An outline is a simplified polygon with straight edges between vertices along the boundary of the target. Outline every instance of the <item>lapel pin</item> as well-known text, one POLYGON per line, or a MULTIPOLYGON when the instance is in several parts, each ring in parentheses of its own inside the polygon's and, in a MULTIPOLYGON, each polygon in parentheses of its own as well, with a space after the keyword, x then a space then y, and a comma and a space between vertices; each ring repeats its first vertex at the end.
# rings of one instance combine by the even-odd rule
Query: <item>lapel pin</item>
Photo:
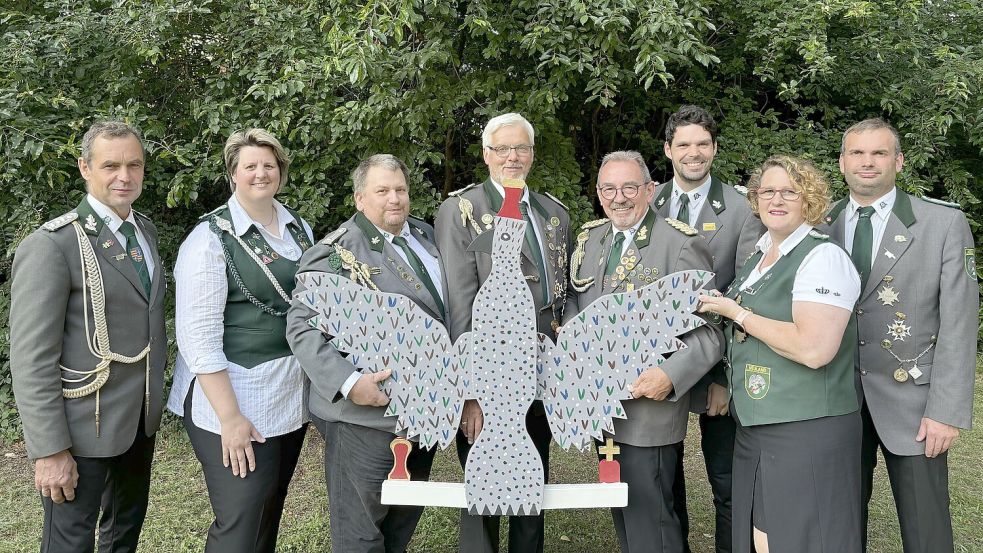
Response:
POLYGON ((665 198, 663 197, 661 198, 660 198, 657 205, 660 207, 665 203, 665 198))
POLYGON ((885 250, 884 254, 885 256, 886 257, 890 259, 896 259, 896 256, 891 252, 889 250, 885 250))
POLYGON ((895 235, 894 237, 894 241, 900 243, 906 242, 907 240, 905 236, 903 235, 895 235))
POLYGON ((124 254, 118 254, 114 256, 116 261, 122 261, 126 256, 125 252, 124 254))
POLYGON ((722 206, 721 202, 717 200, 713 200, 711 203, 712 207, 715 209, 720 209, 722 206))
POLYGON ((85 229, 94 232, 96 231, 96 220, 90 213, 86 218, 85 229))
POLYGON ((550 218, 549 223, 554 227, 555 227, 559 226, 560 222, 559 218, 555 216, 554 216, 550 218))
POLYGON ((102 248, 107 249, 113 246, 115 242, 111 239, 107 240, 101 244, 102 248))
POLYGON ((705 231, 715 231, 716 229, 716 224, 712 222, 708 222, 710 223, 703 223, 702 226, 702 230, 705 231))
POLYGON ((380 240, 381 239, 377 236, 376 236, 371 239, 371 243, 374 245, 375 245, 379 244, 380 240))

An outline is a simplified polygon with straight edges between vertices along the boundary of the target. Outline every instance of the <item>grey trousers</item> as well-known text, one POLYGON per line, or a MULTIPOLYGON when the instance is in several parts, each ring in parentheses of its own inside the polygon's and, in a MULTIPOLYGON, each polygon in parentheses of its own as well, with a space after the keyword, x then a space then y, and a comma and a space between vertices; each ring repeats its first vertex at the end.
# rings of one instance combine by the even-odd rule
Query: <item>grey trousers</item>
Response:
POLYGON ((877 447, 882 449, 898 514, 904 553, 952 553, 954 549, 949 503, 947 452, 933 458, 928 458, 923 455, 901 456, 893 454, 884 447, 878 436, 869 412, 865 404, 862 409, 863 433, 861 455, 862 531, 864 552, 867 545, 868 504, 872 494, 873 474, 877 461, 877 447))
POLYGON ((621 467, 621 480, 628 484, 628 507, 611 509, 622 553, 683 553, 684 545, 679 518, 674 508, 673 487, 676 474, 677 462, 683 451, 683 442, 663 446, 639 447, 616 442, 620 449, 618 457, 621 467))
MULTIPOLYGON (((393 456, 389 445, 396 436, 391 433, 343 422, 327 422, 312 416, 315 425, 325 440, 324 459, 325 477, 328 488, 332 551, 349 553, 400 553, 405 552, 423 511, 421 506, 390 506, 381 504, 382 484, 393 467, 393 456)), ((428 481, 436 449, 426 450, 414 445, 406 462, 412 480, 428 481)))
POLYGON ((275 551, 280 521, 289 484, 297 464, 307 430, 307 424, 290 433, 274 437, 267 437, 264 443, 253 442, 253 449, 256 462, 256 471, 251 472, 244 478, 233 475, 231 468, 223 466, 221 436, 199 428, 192 421, 191 399, 194 389, 193 385, 186 398, 184 423, 197 458, 201 462, 211 504, 215 517, 208 531, 205 549, 206 553, 271 553, 275 551))
POLYGON ((41 547, 41 553, 55 553, 66 552, 89 553, 94 550, 96 522, 100 521, 99 552, 130 553, 135 552, 147 510, 155 436, 145 436, 142 410, 135 441, 125 453, 114 457, 104 458, 75 457, 79 476, 75 500, 54 504, 49 498, 42 497, 44 516, 41 547), (103 517, 99 520, 100 507, 103 517))

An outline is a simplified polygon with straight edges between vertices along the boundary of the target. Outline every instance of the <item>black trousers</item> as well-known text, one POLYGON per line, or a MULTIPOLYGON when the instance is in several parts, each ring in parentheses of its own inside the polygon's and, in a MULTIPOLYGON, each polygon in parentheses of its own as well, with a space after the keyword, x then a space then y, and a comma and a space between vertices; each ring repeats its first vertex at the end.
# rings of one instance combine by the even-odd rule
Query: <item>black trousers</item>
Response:
MULTIPOLYGON (((719 416, 709 416, 704 413, 699 415, 699 422, 701 433, 701 446, 708 478, 711 487, 715 514, 715 553, 731 553, 732 518, 731 493, 734 445, 736 425, 731 415, 719 416)), ((683 454, 678 456, 675 482, 673 488, 674 508, 680 523, 683 538, 684 552, 690 553, 688 542, 689 524, 686 500, 686 489, 683 465, 683 454)))
POLYGON ((194 389, 193 385, 186 398, 184 424, 196 455, 202 466, 210 501, 215 517, 208 531, 205 549, 206 553, 274 553, 284 501, 302 448, 307 428, 306 424, 297 430, 280 436, 266 438, 265 443, 253 442, 256 469, 243 478, 233 475, 231 468, 223 466, 221 436, 199 428, 192 421, 191 399, 194 389))
POLYGON ((143 409, 133 444, 121 455, 105 458, 75 457, 79 476, 75 500, 56 504, 46 497, 42 497, 44 516, 40 551, 44 553, 89 553, 94 551, 96 521, 99 520, 99 553, 129 553, 136 552, 140 533, 146 514, 149 495, 151 471, 156 435, 147 437, 144 431, 143 409), (103 515, 99 518, 100 506, 103 515))
POLYGON ((861 456, 861 485, 863 545, 866 552, 867 540, 868 504, 872 494, 873 474, 877 461, 877 448, 880 447, 884 457, 898 514, 904 553, 950 553, 954 550, 949 503, 947 452, 931 459, 923 455, 901 456, 891 453, 881 442, 865 403, 862 408, 863 434, 861 456))
MULTIPOLYGON (((382 485, 393 467, 393 455, 389 445, 396 436, 392 433, 342 422, 327 422, 314 417, 314 423, 325 440, 324 459, 325 479, 328 487, 332 550, 347 553, 401 553, 406 550, 424 509, 420 506, 382 505, 381 500, 382 485)), ((406 463, 412 480, 428 481, 436 449, 426 450, 414 444, 406 463)))
MULTIPOLYGON (((500 517, 471 515, 467 509, 461 509, 459 552, 464 553, 498 553, 499 547, 500 517)), ((508 552, 513 553, 542 553, 544 548, 544 511, 534 516, 509 516, 508 552)), ((552 436, 541 402, 535 400, 526 416, 526 426, 532 440, 543 461, 545 482, 549 482, 549 449, 552 436)), ((460 465, 464 467, 471 447, 463 433, 458 429, 456 444, 460 465)))
POLYGON ((681 553, 685 548, 679 520, 674 507, 673 488, 679 460, 683 452, 683 442, 663 446, 639 447, 616 442, 620 449, 618 457, 621 467, 622 481, 628 484, 628 507, 611 509, 616 533, 618 537, 622 553, 681 553))

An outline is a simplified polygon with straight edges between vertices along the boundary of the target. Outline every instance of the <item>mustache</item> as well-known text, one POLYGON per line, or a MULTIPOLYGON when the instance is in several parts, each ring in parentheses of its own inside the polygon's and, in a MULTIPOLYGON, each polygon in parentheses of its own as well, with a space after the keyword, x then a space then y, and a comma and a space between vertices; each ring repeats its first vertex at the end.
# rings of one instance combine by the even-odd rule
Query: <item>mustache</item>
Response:
POLYGON ((634 202, 627 201, 623 202, 612 202, 611 207, 612 209, 625 208, 630 208, 635 206, 634 202))

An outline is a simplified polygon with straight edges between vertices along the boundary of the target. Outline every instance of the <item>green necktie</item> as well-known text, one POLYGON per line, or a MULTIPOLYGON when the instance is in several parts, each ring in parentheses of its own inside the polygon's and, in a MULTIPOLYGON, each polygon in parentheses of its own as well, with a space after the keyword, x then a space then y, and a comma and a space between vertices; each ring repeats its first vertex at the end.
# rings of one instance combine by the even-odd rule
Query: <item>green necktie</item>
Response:
POLYGON ((851 253, 851 257, 860 274, 862 284, 861 289, 865 287, 871 268, 871 260, 873 241, 873 231, 871 217, 875 210, 873 206, 867 206, 858 208, 858 220, 855 231, 851 253))
POLYGON ((676 219, 688 225, 690 224, 689 209, 689 205, 690 199, 688 195, 684 193, 679 197, 680 207, 676 219))
POLYGON ((619 231, 615 233, 615 237, 609 254, 605 272, 605 276, 610 276, 618 265, 622 256, 622 251, 626 233, 619 231))
POLYGON ((133 224, 125 220, 119 229, 126 239, 126 250, 142 283, 148 298, 151 290, 151 283, 148 268, 141 248, 136 237, 136 230, 133 224))
POLYGON ((549 287, 547 281, 547 273, 540 245, 528 213, 528 207, 526 203, 520 201, 519 208, 525 222, 527 223, 525 231, 525 239, 530 249, 539 273, 544 302, 549 302, 549 287))
POLYGON ((415 252, 409 245, 406 239, 401 236, 394 236, 392 242, 403 250, 409 263, 419 278, 432 296, 442 315, 445 314, 443 302, 429 274, 421 260, 415 252))

